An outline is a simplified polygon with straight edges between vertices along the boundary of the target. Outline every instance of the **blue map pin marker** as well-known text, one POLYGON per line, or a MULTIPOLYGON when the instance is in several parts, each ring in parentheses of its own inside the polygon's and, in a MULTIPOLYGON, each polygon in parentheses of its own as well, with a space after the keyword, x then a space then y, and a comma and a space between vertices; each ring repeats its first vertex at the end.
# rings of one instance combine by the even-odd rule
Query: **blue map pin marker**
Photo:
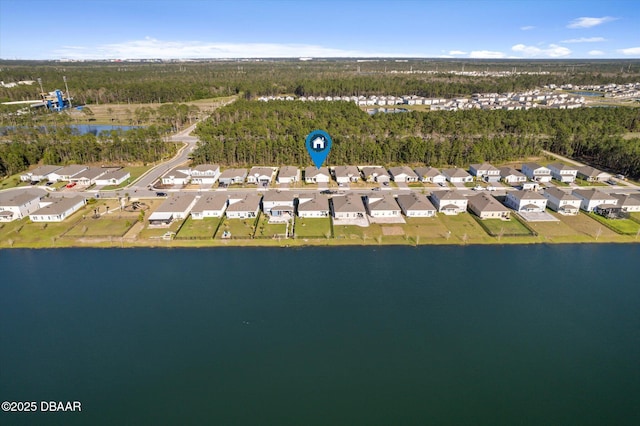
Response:
POLYGON ((306 147, 317 169, 320 169, 327 157, 331 149, 332 141, 328 133, 322 130, 313 130, 306 138, 306 147))

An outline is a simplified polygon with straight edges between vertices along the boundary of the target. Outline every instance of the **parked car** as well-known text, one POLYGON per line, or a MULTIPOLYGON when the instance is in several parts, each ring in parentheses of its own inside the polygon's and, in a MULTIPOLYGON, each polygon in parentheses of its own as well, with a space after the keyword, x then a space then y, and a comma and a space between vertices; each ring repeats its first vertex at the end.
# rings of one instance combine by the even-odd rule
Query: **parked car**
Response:
POLYGON ((67 184, 66 187, 67 188, 72 188, 76 186, 78 184, 75 182, 71 182, 67 184))
POLYGON ((473 189, 472 187, 472 190, 479 191, 483 191, 485 188, 479 185, 477 187, 476 185, 473 189))
POLYGON ((156 192, 156 196, 159 197, 166 197, 167 195, 167 193, 165 192, 156 192))

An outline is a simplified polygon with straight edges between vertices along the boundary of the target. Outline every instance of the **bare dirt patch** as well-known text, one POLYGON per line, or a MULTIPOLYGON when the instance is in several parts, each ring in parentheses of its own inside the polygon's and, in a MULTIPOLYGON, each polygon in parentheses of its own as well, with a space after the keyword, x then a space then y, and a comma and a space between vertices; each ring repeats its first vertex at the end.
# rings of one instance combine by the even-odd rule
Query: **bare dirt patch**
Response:
POLYGON ((404 235, 404 231, 402 227, 400 226, 383 226, 382 228, 381 226, 382 232, 383 236, 400 236, 404 235))

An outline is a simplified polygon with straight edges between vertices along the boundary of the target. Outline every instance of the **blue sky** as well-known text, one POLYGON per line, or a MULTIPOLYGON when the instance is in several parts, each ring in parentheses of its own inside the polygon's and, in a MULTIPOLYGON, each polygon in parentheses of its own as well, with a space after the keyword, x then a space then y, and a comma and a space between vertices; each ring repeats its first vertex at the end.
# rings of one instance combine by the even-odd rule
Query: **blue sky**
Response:
POLYGON ((621 1, 526 1, 522 0, 450 1, 316 0, 277 1, 171 0, 52 1, 38 0, 0 0, 0 59, 62 59, 293 57, 372 57, 542 58, 640 58, 640 2, 635 0, 621 1))

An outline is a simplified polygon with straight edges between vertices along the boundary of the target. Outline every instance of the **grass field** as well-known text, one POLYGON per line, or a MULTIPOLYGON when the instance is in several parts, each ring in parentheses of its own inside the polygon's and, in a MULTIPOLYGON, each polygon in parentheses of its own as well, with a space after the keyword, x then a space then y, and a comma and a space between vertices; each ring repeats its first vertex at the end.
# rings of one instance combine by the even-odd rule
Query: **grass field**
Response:
POLYGON ((327 235, 331 235, 331 218, 296 218, 295 225, 295 238, 327 238, 327 235))
POLYGON ((498 219, 486 219, 482 221, 483 225, 487 227, 492 235, 497 236, 503 235, 504 236, 528 236, 532 235, 531 231, 528 229, 520 222, 516 219, 512 219, 505 221, 498 219))
POLYGON ((463 213, 453 216, 448 216, 441 214, 438 215, 438 219, 443 223, 447 230, 451 232, 450 239, 455 241, 459 241, 463 243, 478 243, 490 241, 494 239, 488 235, 469 213, 463 213))
POLYGON ((254 218, 248 219, 229 219, 225 217, 223 222, 220 226, 216 235, 215 236, 216 239, 221 239, 223 231, 227 231, 231 233, 231 238, 252 238, 254 234, 254 230, 253 227, 256 220, 254 218))
POLYGON ((619 234, 628 235, 634 235, 634 236, 640 232, 640 223, 634 221, 630 219, 608 219, 604 217, 598 215, 594 213, 589 213, 588 216, 611 229, 615 232, 619 234))
POLYGON ((255 234, 255 237, 259 237, 270 238, 276 236, 284 236, 286 232, 287 226, 286 224, 269 224, 269 216, 265 214, 262 214, 259 221, 255 234))
POLYGON ((193 220, 190 215, 185 221, 176 236, 176 238, 193 239, 210 239, 214 237, 214 234, 220 222, 221 218, 206 218, 199 220, 193 220))
POLYGON ((127 232, 136 221, 136 219, 131 217, 126 217, 111 215, 104 215, 97 219, 88 216, 78 222, 64 234, 64 238, 91 237, 121 237, 127 232))

